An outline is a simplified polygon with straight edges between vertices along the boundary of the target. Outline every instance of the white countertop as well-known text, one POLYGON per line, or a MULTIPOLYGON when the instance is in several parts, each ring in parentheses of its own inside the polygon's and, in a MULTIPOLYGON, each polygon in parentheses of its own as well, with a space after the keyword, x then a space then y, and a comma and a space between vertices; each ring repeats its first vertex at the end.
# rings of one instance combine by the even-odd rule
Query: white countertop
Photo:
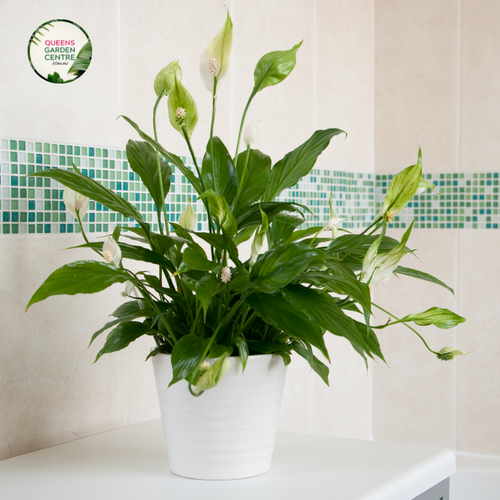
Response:
POLYGON ((161 423, 158 419, 129 426, 0 462, 0 498, 8 500, 166 500, 222 500, 233 498, 240 500, 303 499, 311 497, 332 500, 410 500, 455 473, 455 456, 451 451, 437 448, 287 433, 279 433, 271 470, 266 474, 254 478, 232 481, 197 481, 176 476, 169 472, 161 423))

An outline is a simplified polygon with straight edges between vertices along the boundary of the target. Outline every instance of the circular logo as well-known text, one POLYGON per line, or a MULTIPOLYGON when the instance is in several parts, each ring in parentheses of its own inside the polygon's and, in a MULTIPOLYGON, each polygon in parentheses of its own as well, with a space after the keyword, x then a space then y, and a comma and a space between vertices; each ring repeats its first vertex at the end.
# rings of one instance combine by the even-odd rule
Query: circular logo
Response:
POLYGON ((51 83, 59 84, 72 82, 82 76, 87 70, 90 64, 92 56, 92 46, 88 35, 80 26, 69 20, 56 19, 47 22, 38 27, 32 35, 28 44, 28 57, 33 70, 42 78, 51 83))

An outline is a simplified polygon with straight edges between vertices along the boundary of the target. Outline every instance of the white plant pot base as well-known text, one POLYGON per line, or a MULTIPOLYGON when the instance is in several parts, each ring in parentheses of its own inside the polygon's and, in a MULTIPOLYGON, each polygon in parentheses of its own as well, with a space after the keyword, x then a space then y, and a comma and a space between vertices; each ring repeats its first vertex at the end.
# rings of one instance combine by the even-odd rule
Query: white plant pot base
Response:
POLYGON ((286 372, 282 357, 269 355, 250 356, 244 373, 239 357, 231 357, 231 366, 217 386, 196 397, 190 395, 187 382, 183 380, 166 389, 172 378, 171 355, 160 354, 153 357, 153 362, 170 469, 174 474, 192 479, 217 480, 241 479, 261 475, 270 469, 275 441, 286 372))

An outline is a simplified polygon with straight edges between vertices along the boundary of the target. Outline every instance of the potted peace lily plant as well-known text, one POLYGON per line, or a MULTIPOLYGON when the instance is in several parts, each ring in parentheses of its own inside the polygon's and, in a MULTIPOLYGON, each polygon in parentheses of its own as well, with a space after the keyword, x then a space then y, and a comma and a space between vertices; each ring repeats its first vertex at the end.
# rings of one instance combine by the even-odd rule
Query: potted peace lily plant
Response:
MULTIPOLYGON (((413 325, 450 328, 465 320, 451 311, 435 307, 399 318, 371 301, 371 289, 392 274, 402 274, 450 288, 426 273, 400 266, 399 261, 411 251, 406 245, 414 224, 410 225, 400 242, 385 235, 387 226, 418 190, 435 188, 423 179, 420 150, 416 163, 394 177, 379 214, 361 234, 339 234, 334 212, 324 226, 304 227, 306 207, 297 203, 277 201, 278 195, 310 172, 320 154, 342 130, 334 128, 315 131, 310 138, 273 165, 270 157, 252 146, 255 139, 255 122, 245 126, 247 110, 259 92, 284 80, 294 68, 300 43, 288 50, 271 52, 259 59, 254 72, 254 85, 241 120, 234 156, 214 133, 217 87, 229 68, 233 25, 228 12, 225 24, 201 56, 200 73, 213 102, 210 133, 201 165, 189 141, 198 120, 196 103, 182 82, 181 68, 175 60, 159 72, 153 84, 157 97, 153 112, 154 138, 125 116, 142 140, 130 140, 125 148, 131 169, 139 175, 156 206, 159 230, 155 232, 139 213, 137 207, 76 169, 47 169, 31 175, 52 178, 65 186, 64 199, 68 210, 78 219, 86 246, 97 254, 97 259, 74 262, 55 270, 33 295, 27 307, 56 294, 97 293, 116 283, 123 283, 129 300, 112 313, 113 318, 92 336, 91 343, 104 332, 110 331, 97 357, 123 349, 142 335, 151 336, 154 347, 147 357, 154 357, 159 397, 178 395, 182 401, 166 402, 165 419, 189 426, 185 430, 166 431, 168 443, 181 441, 192 439, 190 444, 213 438, 206 458, 197 447, 193 454, 177 458, 169 454, 171 470, 181 475, 213 479, 250 476, 266 471, 270 465, 270 453, 262 466, 246 465, 227 472, 229 465, 238 461, 225 446, 223 454, 224 471, 208 469, 217 461, 216 445, 218 441, 236 442, 238 438, 229 431, 236 406, 247 416, 246 427, 257 424, 257 431, 246 440, 255 444, 259 433, 267 436, 263 446, 272 449, 278 419, 275 415, 265 429, 260 422, 267 392, 274 394, 273 408, 279 410, 284 372, 293 354, 305 358, 313 370, 328 384, 328 367, 318 356, 330 361, 323 336, 332 334, 346 338, 363 359, 383 357, 375 331, 401 322, 420 336, 413 325), (195 231, 196 215, 191 203, 176 221, 168 220, 165 204, 172 177, 171 165, 182 172, 196 192, 208 217, 208 231, 195 231), (89 242, 82 223, 90 198, 136 222, 135 227, 117 228, 103 241, 89 242), (156 130, 156 115, 162 100, 167 99, 170 123, 184 138, 194 161, 194 171, 159 143, 156 130), (221 400, 229 383, 229 369, 237 379, 236 394, 231 393, 232 406, 221 400), (380 326, 370 324, 374 308, 388 313, 393 320, 380 326), (253 362, 261 359, 267 378, 257 375, 264 388, 251 378, 253 362), (132 272, 125 263, 130 259, 148 264, 142 272, 132 272), (240 250, 245 242, 251 243, 251 256, 243 260, 240 250), (221 408, 222 415, 206 417, 215 408, 221 408), (187 422, 194 414, 201 415, 202 422, 187 422), (222 434, 209 425, 218 421, 222 434), (238 150, 242 137, 247 149, 238 150), (258 402, 250 409, 247 401, 258 402)), ((426 345, 439 359, 446 360, 464 352, 448 347, 435 351, 426 345)))

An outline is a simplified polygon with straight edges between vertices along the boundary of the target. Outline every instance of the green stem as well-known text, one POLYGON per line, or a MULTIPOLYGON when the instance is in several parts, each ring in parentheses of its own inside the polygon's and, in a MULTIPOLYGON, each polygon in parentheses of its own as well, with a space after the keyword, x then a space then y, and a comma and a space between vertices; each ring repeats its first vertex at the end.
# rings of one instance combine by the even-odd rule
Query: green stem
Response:
POLYGON ((177 342, 177 339, 170 326, 161 313, 153 299, 146 288, 133 272, 131 273, 134 278, 134 284, 140 291, 143 296, 148 302, 155 311, 162 322, 171 336, 174 342, 177 342))
POLYGON ((422 341, 428 350, 434 354, 438 355, 440 353, 438 353, 430 348, 424 339, 415 329, 405 322, 398 318, 394 315, 380 306, 372 302, 372 304, 380 310, 387 314, 398 321, 400 323, 404 325, 415 333, 422 341))
MULTIPOLYGON (((157 211, 158 215, 158 221, 160 232, 163 235, 163 227, 161 221, 161 209, 163 209, 164 214, 165 226, 167 234, 169 233, 168 224, 168 218, 166 210, 165 201, 165 196, 163 182, 163 178, 161 170, 160 158, 158 150, 156 151, 158 175, 160 187, 160 191, 162 198, 162 207, 157 211)), ((153 111, 153 125, 155 141, 158 142, 158 139, 156 123, 156 116, 157 110, 159 103, 164 96, 164 90, 157 99, 153 111)))
MULTIPOLYGON (((185 126, 182 126, 183 135, 187 144, 194 163, 195 167, 196 168, 201 185, 204 192, 206 191, 199 167, 188 135, 185 126)), ((209 232, 212 233, 213 231, 212 225, 211 214, 209 204, 205 197, 202 200, 206 210, 208 219, 209 232)), ((213 260, 213 254, 212 258, 213 260)), ((213 249, 212 252, 213 253, 213 249)))
POLYGON ((214 76, 214 82, 212 96, 212 115, 211 122, 210 135, 210 139, 212 139, 213 135, 214 126, 216 109, 216 92, 218 80, 217 76, 214 76))
POLYGON ((222 327, 226 326, 227 324, 244 301, 243 296, 239 301, 234 304, 229 313, 225 316, 223 320, 219 322, 206 347, 198 363, 192 373, 191 379, 191 383, 194 381, 198 373, 200 367, 204 359, 205 359, 216 336, 222 327))
MULTIPOLYGON (((247 148, 244 167, 242 173, 241 179, 239 180, 237 193, 234 201, 233 204, 234 209, 237 209, 237 207, 240 195, 246 176, 247 172, 250 153, 250 145, 247 145, 247 148)), ((235 160, 235 169, 236 167, 236 158, 235 160)))
POLYGON ((247 112, 251 102, 256 94, 258 90, 259 87, 255 86, 249 98, 244 110, 241 121, 238 136, 236 147, 235 157, 234 162, 235 169, 236 169, 238 158, 239 145, 240 143, 242 132, 244 125, 247 112))
MULTIPOLYGON (((84 230, 82 222, 79 214, 79 210, 75 209, 75 211, 80 228, 84 239, 87 244, 90 245, 90 243, 88 239, 84 230)), ((103 256, 102 252, 94 248, 92 249, 101 257, 103 256)))

